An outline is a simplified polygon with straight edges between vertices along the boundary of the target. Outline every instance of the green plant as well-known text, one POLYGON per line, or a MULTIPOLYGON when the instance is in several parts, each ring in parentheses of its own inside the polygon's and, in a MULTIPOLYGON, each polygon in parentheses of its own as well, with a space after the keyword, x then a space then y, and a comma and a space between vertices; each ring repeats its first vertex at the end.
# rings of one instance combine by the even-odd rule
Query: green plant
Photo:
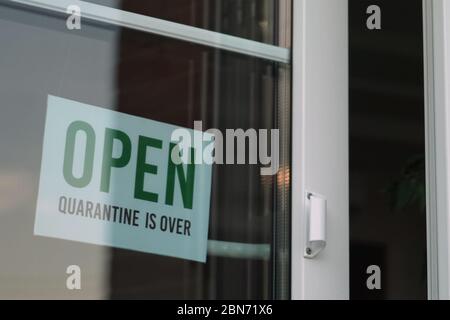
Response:
POLYGON ((399 176, 392 181, 384 191, 388 194, 390 208, 394 211, 398 211, 404 209, 408 206, 417 205, 423 213, 425 212, 426 206, 425 172, 425 156, 421 154, 412 157, 408 159, 405 165, 402 169, 399 176))

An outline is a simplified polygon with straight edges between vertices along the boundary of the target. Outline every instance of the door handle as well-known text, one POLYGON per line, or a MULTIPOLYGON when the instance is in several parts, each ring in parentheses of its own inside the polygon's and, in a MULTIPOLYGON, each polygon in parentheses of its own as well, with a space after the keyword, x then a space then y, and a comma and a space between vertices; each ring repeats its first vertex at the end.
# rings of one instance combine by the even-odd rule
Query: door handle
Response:
POLYGON ((306 230, 305 234, 306 236, 304 256, 305 258, 312 259, 316 257, 326 246, 326 231, 327 209, 327 201, 324 196, 311 192, 307 192, 306 195, 305 207, 306 219, 306 230))

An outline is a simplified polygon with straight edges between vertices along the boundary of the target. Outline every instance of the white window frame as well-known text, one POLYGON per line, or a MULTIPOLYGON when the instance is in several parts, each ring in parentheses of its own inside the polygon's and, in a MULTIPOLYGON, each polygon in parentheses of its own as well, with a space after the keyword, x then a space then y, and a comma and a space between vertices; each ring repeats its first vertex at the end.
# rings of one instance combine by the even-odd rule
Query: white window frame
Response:
POLYGON ((423 0, 424 16, 424 55, 425 77, 425 95, 427 134, 426 142, 427 164, 427 231, 428 253, 428 299, 450 299, 450 172, 450 0, 423 0))
POLYGON ((162 36, 185 41, 219 49, 238 53, 282 63, 290 63, 290 49, 250 40, 186 25, 131 12, 92 3, 86 1, 72 0, 9 0, 9 1, 30 6, 62 13, 66 13, 68 7, 75 5, 79 7, 81 11, 81 17, 103 22, 113 25, 146 32, 162 36))

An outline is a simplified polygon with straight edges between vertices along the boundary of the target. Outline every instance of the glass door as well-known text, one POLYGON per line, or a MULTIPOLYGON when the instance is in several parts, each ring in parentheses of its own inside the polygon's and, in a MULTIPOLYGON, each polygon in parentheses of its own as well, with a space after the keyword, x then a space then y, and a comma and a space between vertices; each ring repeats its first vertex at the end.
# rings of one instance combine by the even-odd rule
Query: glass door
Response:
MULTIPOLYGON (((223 299, 265 299, 290 297, 290 264, 291 84, 291 0, 276 0, 107 1, 4 1, 0 2, 0 111, 0 298, 74 298, 223 299), (76 219, 70 231, 79 241, 35 235, 34 229, 41 180, 51 173, 40 170, 45 164, 44 135, 48 138, 49 95, 103 110, 120 112, 119 120, 127 115, 191 130, 201 121, 201 130, 216 129, 224 135, 230 130, 243 129, 246 154, 237 164, 238 150, 227 149, 222 156, 236 160, 223 164, 213 164, 208 212, 209 220, 206 263, 135 250, 114 244, 131 240, 113 231, 108 233, 108 246, 85 240, 89 230, 76 228, 76 219), (273 174, 261 175, 261 169, 269 164, 251 160, 253 132, 268 132, 279 129, 279 162, 273 174), (71 266, 79 267, 81 289, 70 289, 71 266), (81 15, 81 29, 77 28, 77 7, 81 15), (73 3, 76 7, 66 11, 73 3)), ((125 180, 111 179, 111 188, 124 188, 125 180)), ((58 192, 58 185, 45 185, 47 192, 58 192)), ((119 169, 121 156, 111 163, 113 170, 119 169)), ((104 146, 95 144, 95 154, 104 146)), ((52 174, 63 174, 55 169, 52 174)))

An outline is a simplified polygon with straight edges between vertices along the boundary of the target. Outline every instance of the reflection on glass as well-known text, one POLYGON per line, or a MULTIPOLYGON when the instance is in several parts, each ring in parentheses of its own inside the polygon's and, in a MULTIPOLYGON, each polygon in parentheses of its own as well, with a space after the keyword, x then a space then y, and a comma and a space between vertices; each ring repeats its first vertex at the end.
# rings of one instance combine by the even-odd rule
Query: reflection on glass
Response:
POLYGON ((290 5, 290 0, 151 0, 147 1, 125 0, 87 0, 90 2, 148 16, 209 30, 244 38, 274 45, 285 46, 289 45, 279 39, 279 29, 278 24, 280 20, 279 14, 290 5))
MULTIPOLYGON (((258 298, 287 297, 289 293, 289 187, 290 171, 289 154, 290 66, 130 30, 85 21, 81 31, 67 31, 64 17, 0 4, 0 42, 9 44, 0 48, 0 94, 2 101, 0 124, 0 149, 8 151, 0 154, 0 298, 186 298, 195 299, 236 298, 251 299, 258 298), (261 176, 259 165, 216 165, 213 169, 208 255, 206 264, 131 251, 32 236, 39 178, 46 105, 48 94, 192 129, 195 120, 202 120, 204 128, 233 129, 264 129, 281 128, 280 173, 274 176, 261 176), (67 265, 80 265, 82 272, 82 291, 68 291, 65 286, 67 265)), ((274 13, 278 2, 266 1, 263 10, 253 1, 247 1, 253 3, 254 14, 265 15, 273 34, 266 39, 253 16, 242 16, 243 21, 252 21, 257 24, 240 35, 270 42, 276 38, 274 13)), ((235 16, 237 12, 249 12, 245 1, 209 2, 209 10, 227 10, 235 16)), ((161 1, 148 1, 142 9, 168 13, 170 6, 161 1)), ((171 13, 181 21, 189 21, 192 11, 181 6, 171 13)), ((221 22, 231 32, 241 30, 240 26, 233 29, 233 22, 221 22)), ((122 1, 121 7, 127 9, 133 1, 122 1)), ((214 16, 205 15, 212 27, 214 16)), ((218 31, 226 32, 222 26, 218 31)))

